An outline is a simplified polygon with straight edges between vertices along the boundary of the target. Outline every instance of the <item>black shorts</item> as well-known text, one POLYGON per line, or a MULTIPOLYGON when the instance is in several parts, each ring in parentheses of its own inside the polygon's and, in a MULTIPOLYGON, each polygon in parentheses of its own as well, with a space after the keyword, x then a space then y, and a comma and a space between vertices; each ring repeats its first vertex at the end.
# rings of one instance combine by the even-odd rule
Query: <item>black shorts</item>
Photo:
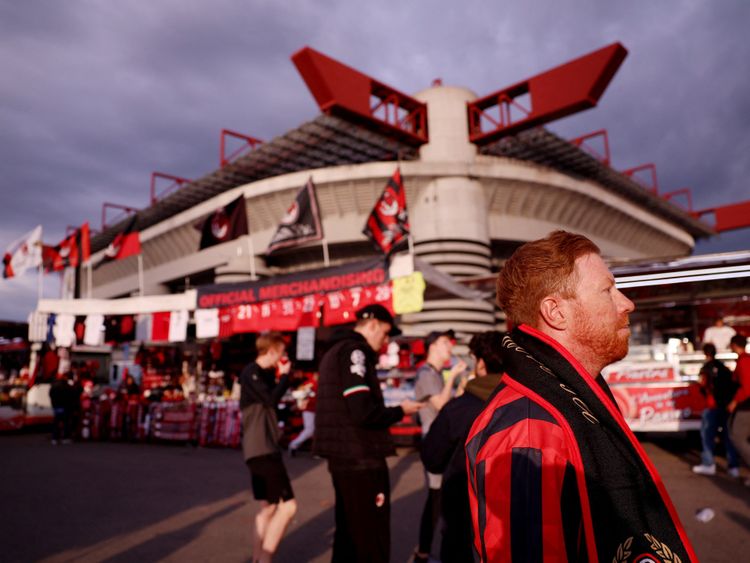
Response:
POLYGON ((275 453, 248 459, 246 463, 251 473, 253 495, 256 500, 263 500, 275 505, 281 500, 285 501, 293 499, 294 495, 289 478, 280 453, 275 453))

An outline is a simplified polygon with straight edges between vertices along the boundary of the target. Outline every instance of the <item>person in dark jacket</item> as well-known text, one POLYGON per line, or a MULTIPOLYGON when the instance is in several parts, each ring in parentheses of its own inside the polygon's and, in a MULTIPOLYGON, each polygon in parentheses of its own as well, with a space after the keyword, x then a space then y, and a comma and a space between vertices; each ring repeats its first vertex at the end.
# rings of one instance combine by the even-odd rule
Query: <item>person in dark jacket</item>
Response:
POLYGON ((701 464, 692 467, 694 473, 705 475, 716 475, 716 465, 714 459, 714 451, 716 436, 719 428, 723 428, 722 437, 725 447, 728 465, 727 472, 730 476, 736 478, 740 478, 739 458, 736 450, 729 436, 727 405, 731 402, 736 390, 736 385, 733 380, 731 371, 721 361, 716 358, 717 348, 713 343, 707 343, 702 346, 706 361, 700 371, 701 392, 706 396, 707 405, 702 414, 701 435, 702 445, 701 464))
POLYGON ((49 394, 50 400, 54 415, 52 437, 52 444, 56 445, 61 442, 66 444, 71 442, 72 420, 77 401, 72 383, 65 374, 60 373, 55 376, 55 379, 50 386, 49 394))
POLYGON ((475 362, 475 377, 468 382, 462 395, 449 401, 437 415, 423 441, 421 452, 422 461, 429 472, 443 475, 441 495, 442 499, 441 512, 443 523, 440 557, 443 563, 473 561, 471 516, 468 493, 468 481, 464 444, 471 426, 500 380, 502 371, 502 362, 499 355, 502 344, 502 332, 489 331, 474 336, 468 345, 475 362))
POLYGON ((376 354, 387 342, 389 337, 399 334, 392 316, 382 305, 368 305, 356 312, 356 328, 337 333, 333 338, 331 347, 322 359, 319 368, 318 398, 313 453, 327 459, 335 493, 335 530, 332 563, 384 562, 390 559, 390 482, 385 457, 396 454, 388 428, 408 414, 414 414, 423 404, 408 400, 395 407, 385 407, 376 371, 376 354))
POLYGON ((297 507, 289 478, 282 460, 279 444, 279 430, 275 409, 289 385, 288 376, 290 364, 285 357, 285 342, 280 332, 263 333, 256 339, 257 359, 244 368, 240 376, 241 391, 240 404, 242 415, 242 442, 244 458, 251 474, 253 495, 262 505, 255 517, 255 527, 253 543, 253 563, 271 561, 287 527, 296 512, 297 507), (276 382, 276 370, 282 375, 276 382))

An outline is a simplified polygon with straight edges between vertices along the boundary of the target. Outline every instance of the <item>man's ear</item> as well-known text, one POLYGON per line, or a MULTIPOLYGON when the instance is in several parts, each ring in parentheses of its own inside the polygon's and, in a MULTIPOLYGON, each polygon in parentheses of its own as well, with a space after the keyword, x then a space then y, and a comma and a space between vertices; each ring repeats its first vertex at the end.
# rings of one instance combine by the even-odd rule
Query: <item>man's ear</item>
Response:
POLYGON ((540 304, 540 317, 543 323, 556 330, 566 330, 568 321, 567 311, 561 299, 557 296, 552 295, 544 298, 540 304))

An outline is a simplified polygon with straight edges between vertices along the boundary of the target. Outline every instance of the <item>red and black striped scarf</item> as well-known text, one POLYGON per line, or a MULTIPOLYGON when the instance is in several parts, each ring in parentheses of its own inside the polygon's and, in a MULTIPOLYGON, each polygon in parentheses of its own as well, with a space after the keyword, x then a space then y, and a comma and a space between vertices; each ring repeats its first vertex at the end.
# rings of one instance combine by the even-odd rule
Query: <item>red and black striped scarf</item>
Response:
POLYGON ((529 394, 562 418, 561 425, 569 430, 580 455, 582 467, 578 468, 578 485, 589 554, 592 559, 607 562, 649 561, 649 555, 656 561, 688 563, 697 559, 659 475, 624 420, 606 384, 600 376, 595 380, 568 351, 553 339, 523 324, 504 339, 502 355, 506 376, 530 390, 529 394), (595 549, 590 546, 592 537, 595 549))

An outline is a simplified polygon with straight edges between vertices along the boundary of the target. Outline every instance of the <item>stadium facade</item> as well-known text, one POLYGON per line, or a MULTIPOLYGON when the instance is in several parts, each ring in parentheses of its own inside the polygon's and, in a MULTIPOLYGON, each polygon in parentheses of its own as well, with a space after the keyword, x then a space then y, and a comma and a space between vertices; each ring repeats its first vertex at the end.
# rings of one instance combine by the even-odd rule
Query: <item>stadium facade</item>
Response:
MULTIPOLYGON (((320 242, 263 255, 265 249, 298 190, 311 178, 315 184, 331 266, 378 255, 361 230, 388 179, 398 167, 404 181, 415 256, 463 284, 490 276, 519 245, 560 228, 585 234, 598 244, 608 259, 647 259, 689 255, 696 239, 714 234, 710 227, 628 175, 617 171, 580 145, 558 137, 533 119, 517 119, 523 126, 496 118, 489 134, 482 133, 480 122, 488 104, 469 89, 437 84, 410 97, 306 47, 292 57, 322 110, 321 115, 268 142, 261 143, 202 178, 181 184, 177 190, 136 214, 143 255, 107 263, 80 278, 80 295, 107 300, 137 295, 140 287, 138 259, 142 259, 143 282, 146 296, 174 294, 199 285, 249 280, 251 276, 270 277, 324 266, 320 242), (245 199, 250 235, 199 251, 200 224, 210 213, 241 196, 245 199), (389 103, 395 118, 388 115, 389 103)), ((503 326, 505 320, 490 299, 480 300, 429 290, 423 310, 403 317, 404 333, 417 336, 434 329, 449 327, 466 334, 503 326)), ((624 48, 610 48, 607 71, 593 77, 598 91, 588 107, 597 101, 624 56, 624 48)), ((124 218, 91 239, 94 264, 128 221, 124 218)), ((533 106, 544 105, 537 84, 530 78, 523 93, 533 106)), ((513 107, 513 87, 493 96, 499 110, 513 107)), ((563 115, 553 110, 546 121, 563 115)), ((545 88, 565 83, 562 77, 545 88)), ((526 117, 534 117, 535 106, 526 117)))

